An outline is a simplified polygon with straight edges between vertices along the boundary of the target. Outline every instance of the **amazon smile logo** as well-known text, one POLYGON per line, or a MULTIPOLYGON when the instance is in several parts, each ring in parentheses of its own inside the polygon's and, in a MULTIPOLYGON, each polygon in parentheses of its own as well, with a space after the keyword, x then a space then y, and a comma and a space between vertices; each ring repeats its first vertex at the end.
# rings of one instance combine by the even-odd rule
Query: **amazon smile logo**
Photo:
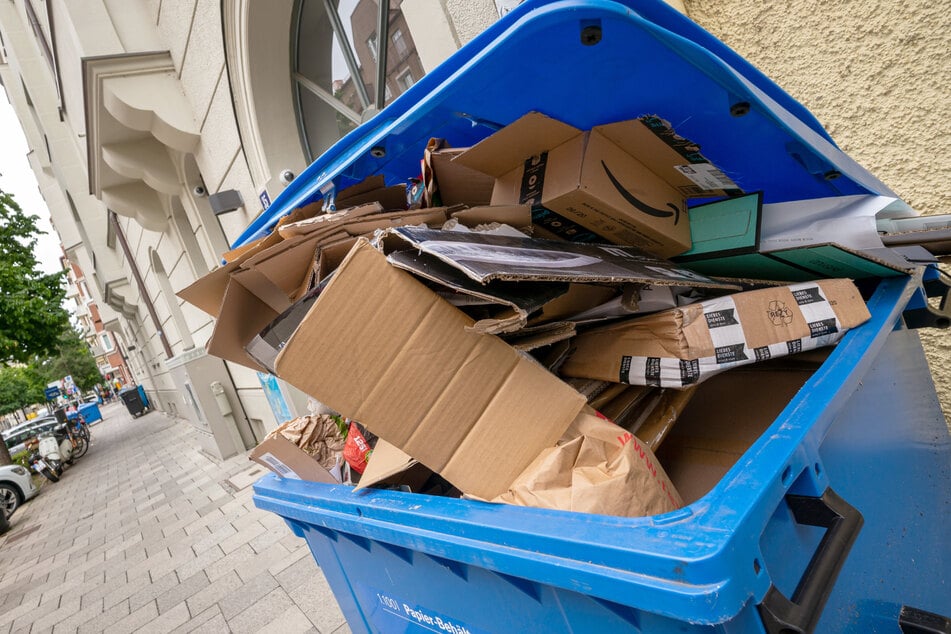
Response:
POLYGON ((673 217, 675 226, 679 222, 680 212, 680 208, 672 203, 667 203, 667 207, 671 210, 655 208, 649 205, 640 200, 627 190, 612 173, 602 159, 601 164, 607 176, 620 195, 635 208, 644 213, 651 216, 661 218, 666 218, 673 217))

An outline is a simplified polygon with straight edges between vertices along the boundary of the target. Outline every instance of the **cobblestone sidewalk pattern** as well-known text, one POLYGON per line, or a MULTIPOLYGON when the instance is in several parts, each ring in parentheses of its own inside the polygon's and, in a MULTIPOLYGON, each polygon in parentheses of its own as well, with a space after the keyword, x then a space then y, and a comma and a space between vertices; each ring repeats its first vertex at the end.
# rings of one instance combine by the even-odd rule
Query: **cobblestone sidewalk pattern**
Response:
POLYGON ((187 632, 200 629, 216 632, 318 632, 322 634, 350 632, 331 592, 304 541, 292 534, 280 517, 253 507, 249 473, 253 466, 243 455, 218 463, 199 452, 194 429, 186 422, 154 412, 133 419, 121 403, 103 405, 104 421, 91 427, 93 442, 88 453, 65 472, 59 483, 45 483, 40 495, 20 508, 11 519, 11 529, 0 538, 0 634, 61 632, 187 632))

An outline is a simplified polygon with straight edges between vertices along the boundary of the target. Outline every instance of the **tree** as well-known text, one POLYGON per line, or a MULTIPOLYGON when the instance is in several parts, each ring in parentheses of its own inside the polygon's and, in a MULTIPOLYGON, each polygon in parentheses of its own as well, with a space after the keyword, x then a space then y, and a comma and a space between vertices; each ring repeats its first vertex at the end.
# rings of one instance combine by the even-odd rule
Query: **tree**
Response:
POLYGON ((61 334, 70 327, 68 313, 62 305, 65 295, 63 283, 65 271, 46 275, 40 271, 34 253, 38 236, 42 233, 36 226, 37 217, 23 212, 11 195, 0 190, 0 362, 27 362, 31 357, 55 354, 61 334))
POLYGON ((81 392, 91 390, 97 383, 101 383, 103 379, 95 360, 91 353, 87 344, 76 330, 70 328, 61 333, 57 346, 56 355, 42 361, 43 374, 46 378, 46 382, 56 381, 68 375, 72 375, 73 381, 81 392))
POLYGON ((45 400, 44 388, 47 382, 34 365, 15 365, 13 366, 0 366, 0 415, 15 412, 21 410, 25 407, 45 400))
MULTIPOLYGON (((65 271, 46 275, 40 271, 34 254, 38 237, 41 233, 36 226, 37 217, 23 212, 12 196, 0 190, 0 366, 15 362, 26 362, 34 357, 55 354, 62 333, 70 328, 68 313, 62 305, 65 295, 65 289, 62 283, 65 271)), ((11 372, 11 385, 3 390, 16 390, 23 377, 17 375, 16 368, 7 367, 11 372)), ((0 441, 0 464, 9 464, 10 458, 6 445, 0 441)))

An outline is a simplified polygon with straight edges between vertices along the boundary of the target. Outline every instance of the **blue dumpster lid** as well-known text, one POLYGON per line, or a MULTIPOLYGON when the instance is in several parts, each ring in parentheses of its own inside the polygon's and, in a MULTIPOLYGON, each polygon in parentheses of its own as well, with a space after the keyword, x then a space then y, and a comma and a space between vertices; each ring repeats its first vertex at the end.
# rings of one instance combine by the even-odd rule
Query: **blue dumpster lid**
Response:
POLYGON ((431 137, 442 137, 455 147, 468 147, 529 111, 540 111, 582 129, 653 113, 671 122, 678 133, 701 145, 702 153, 746 191, 762 191, 766 203, 860 194, 896 196, 889 188, 841 151, 809 112, 754 67, 698 25, 660 0, 539 0, 519 6, 415 84, 379 114, 344 137, 304 170, 246 230, 233 244, 239 246, 267 234, 283 215, 374 174, 382 174, 389 186, 419 175, 424 148, 431 137))

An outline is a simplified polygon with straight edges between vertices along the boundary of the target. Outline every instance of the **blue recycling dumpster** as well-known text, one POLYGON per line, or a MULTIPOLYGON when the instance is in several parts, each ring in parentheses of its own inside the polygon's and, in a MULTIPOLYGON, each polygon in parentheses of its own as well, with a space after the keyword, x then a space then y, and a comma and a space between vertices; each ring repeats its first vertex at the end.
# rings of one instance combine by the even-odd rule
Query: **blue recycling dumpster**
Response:
MULTIPOLYGON (((785 369, 794 377, 786 388, 769 387, 760 406, 768 418, 763 429, 726 465, 709 456, 695 462, 717 476, 711 485, 688 496, 686 507, 657 517, 621 518, 499 505, 386 490, 368 490, 266 476, 255 484, 255 505, 278 514, 307 542, 354 632, 873 632, 908 631, 935 615, 951 615, 951 569, 947 528, 951 519, 951 442, 916 331, 907 326, 927 311, 926 298, 939 283, 935 269, 923 267, 914 274, 867 280, 871 319, 807 369, 785 369)), ((473 144, 533 109, 582 129, 651 112, 675 122, 678 133, 702 143, 704 155, 727 170, 746 191, 762 191, 765 203, 857 195, 895 196, 886 186, 840 151, 813 117, 758 71, 694 23, 661 2, 566 1, 525 3, 437 68, 370 121, 357 128, 306 169, 246 231, 237 245, 265 235, 282 215, 377 173, 396 184, 418 174, 418 162, 429 137, 448 138, 456 147, 473 144)), ((757 397, 753 376, 736 368, 710 381, 709 404, 732 393, 757 397)), ((711 434, 705 415, 696 415, 684 434, 711 434)))
POLYGON ((97 403, 84 403, 78 407, 78 413, 82 415, 85 421, 90 424, 94 422, 102 420, 102 417, 100 409, 97 403))
POLYGON ((77 407, 79 408, 66 413, 67 420, 73 421, 81 414, 87 423, 91 423, 95 421, 102 420, 101 412, 97 403, 83 403, 77 407))

